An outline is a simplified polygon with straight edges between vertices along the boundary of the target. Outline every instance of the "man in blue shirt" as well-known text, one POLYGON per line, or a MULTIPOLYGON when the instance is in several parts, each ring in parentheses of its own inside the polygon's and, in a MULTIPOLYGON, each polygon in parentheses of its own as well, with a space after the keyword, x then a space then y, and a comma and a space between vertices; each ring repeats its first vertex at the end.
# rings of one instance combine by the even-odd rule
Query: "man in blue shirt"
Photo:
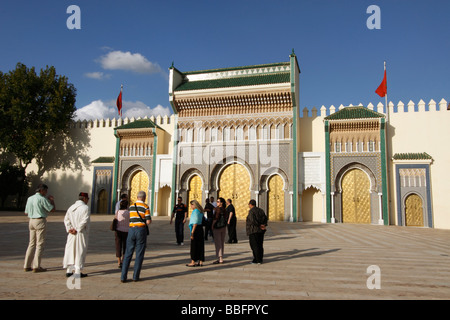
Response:
POLYGON ((29 197, 26 204, 25 213, 29 218, 29 228, 30 234, 29 243, 25 258, 24 267, 24 271, 43 272, 47 270, 41 267, 41 258, 44 247, 46 228, 46 219, 49 212, 55 212, 55 205, 53 196, 46 197, 48 190, 48 186, 44 184, 40 184, 36 190, 35 195, 29 197))

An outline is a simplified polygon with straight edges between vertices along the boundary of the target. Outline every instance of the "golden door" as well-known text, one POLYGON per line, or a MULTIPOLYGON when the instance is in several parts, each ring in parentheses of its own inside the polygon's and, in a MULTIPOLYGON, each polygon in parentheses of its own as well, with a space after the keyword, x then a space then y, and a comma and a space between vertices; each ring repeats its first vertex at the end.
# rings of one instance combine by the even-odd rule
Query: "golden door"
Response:
POLYGON ((203 207, 202 200, 202 181, 200 176, 198 175, 193 175, 189 182, 189 187, 188 200, 186 204, 188 207, 188 213, 190 217, 192 210, 190 205, 190 201, 195 200, 197 200, 203 207))
POLYGON ((224 169, 220 176, 219 183, 219 197, 226 199, 232 199, 232 203, 235 208, 237 219, 244 219, 247 217, 249 209, 248 204, 250 200, 251 193, 250 192, 250 177, 245 167, 239 164, 231 164, 224 169))
POLYGON ((97 213, 107 213, 108 207, 108 200, 107 193, 105 189, 102 189, 99 193, 98 197, 97 208, 97 213))
POLYGON ((149 196, 148 193, 149 183, 149 179, 147 175, 144 171, 143 172, 142 170, 135 173, 131 179, 130 187, 131 185, 130 196, 130 205, 135 203, 137 199, 137 195, 139 191, 144 191, 146 194, 146 203, 148 203, 149 196))
POLYGON ((269 180, 268 184, 269 188, 268 197, 268 204, 269 210, 268 216, 270 221, 284 221, 284 194, 283 185, 284 185, 282 177, 278 175, 273 175, 269 180))
POLYGON ((370 213, 370 181, 366 174, 362 170, 354 169, 346 173, 342 180, 342 222, 351 223, 363 223, 370 224, 371 220, 370 213))
POLYGON ((416 194, 411 194, 406 198, 405 205, 405 214, 406 226, 415 226, 422 227, 424 226, 423 209, 422 199, 416 194))

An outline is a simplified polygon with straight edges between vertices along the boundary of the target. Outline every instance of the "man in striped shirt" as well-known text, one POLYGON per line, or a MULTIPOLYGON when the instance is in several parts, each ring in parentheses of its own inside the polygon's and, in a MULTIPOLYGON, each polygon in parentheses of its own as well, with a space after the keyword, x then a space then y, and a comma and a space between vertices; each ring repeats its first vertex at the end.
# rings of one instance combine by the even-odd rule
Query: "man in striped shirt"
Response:
POLYGON ((139 191, 137 197, 137 201, 129 207, 130 219, 129 230, 127 240, 126 250, 123 261, 121 277, 121 282, 127 282, 127 275, 129 267, 134 252, 136 249, 136 253, 134 266, 133 281, 139 281, 140 273, 144 257, 148 232, 148 226, 151 222, 149 206, 145 203, 146 195, 145 191, 139 191))

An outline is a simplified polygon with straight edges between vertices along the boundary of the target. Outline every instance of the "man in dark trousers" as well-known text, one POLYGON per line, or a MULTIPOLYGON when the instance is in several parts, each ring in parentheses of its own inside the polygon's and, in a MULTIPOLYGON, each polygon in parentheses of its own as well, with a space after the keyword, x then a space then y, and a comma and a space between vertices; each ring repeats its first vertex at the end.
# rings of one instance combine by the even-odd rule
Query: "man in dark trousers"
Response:
POLYGON ((207 215, 206 220, 205 226, 205 230, 204 237, 205 235, 205 240, 208 240, 208 236, 209 234, 212 238, 212 224, 213 218, 214 206, 211 204, 209 199, 207 197, 205 201, 205 205, 204 209, 207 215))
POLYGON ((178 202, 175 206, 173 210, 170 222, 171 225, 174 217, 175 215, 175 229, 177 244, 180 245, 184 245, 184 225, 187 219, 188 210, 186 205, 182 203, 182 198, 178 196, 178 202))
POLYGON ((249 207, 250 209, 246 221, 246 230, 249 240, 250 246, 253 252, 253 258, 252 264, 261 264, 263 261, 263 256, 264 252, 263 245, 264 235, 266 231, 267 223, 267 217, 264 211, 260 208, 256 207, 256 201, 252 199, 249 203, 249 207))
POLYGON ((227 206, 226 209, 229 215, 228 223, 227 228, 228 226, 228 242, 226 243, 238 243, 236 229, 237 220, 236 216, 236 212, 231 199, 227 199, 226 202, 227 206))

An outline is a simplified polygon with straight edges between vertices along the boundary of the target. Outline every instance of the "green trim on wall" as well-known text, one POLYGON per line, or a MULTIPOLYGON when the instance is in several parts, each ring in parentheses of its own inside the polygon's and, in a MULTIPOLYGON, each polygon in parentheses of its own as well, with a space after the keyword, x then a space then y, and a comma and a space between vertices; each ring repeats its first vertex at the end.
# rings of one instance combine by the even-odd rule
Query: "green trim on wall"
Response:
POLYGON ((176 186, 177 170, 178 140, 178 117, 179 116, 175 115, 174 137, 173 152, 173 156, 172 175, 172 179, 171 200, 171 208, 175 207, 176 198, 175 200, 176 192, 176 186))
POLYGON ((383 217, 384 225, 389 225, 388 190, 388 175, 387 170, 386 137, 386 121, 385 117, 380 119, 381 126, 380 135, 381 147, 380 145, 381 153, 381 159, 382 181, 382 203, 383 217))
POLYGON ((329 121, 325 120, 325 148, 326 180, 326 207, 327 223, 331 223, 331 201, 330 203, 331 195, 331 180, 330 159, 330 142, 329 125, 329 121))
POLYGON ((156 133, 156 128, 152 128, 153 133, 154 137, 153 151, 153 155, 152 174, 152 186, 151 203, 150 212, 151 216, 153 216, 155 207, 154 205, 155 187, 155 179, 156 167, 156 163, 157 147, 158 137, 156 133))
POLYGON ((176 200, 175 198, 176 194, 177 165, 178 143, 178 114, 176 111, 173 100, 170 100, 170 104, 174 113, 175 117, 174 122, 173 143, 173 155, 172 176, 171 201, 171 208, 174 208, 176 200))
MULTIPOLYGON (((114 134, 116 137, 116 154, 114 164, 114 172, 113 187, 113 191, 111 208, 115 208, 115 205, 117 201, 117 193, 118 173, 119 162, 120 148, 120 139, 118 135, 117 136, 117 131, 118 130, 114 129, 114 134)), ((110 214, 116 214, 114 213, 116 212, 112 213, 110 214)))
POLYGON ((291 92, 293 107, 293 222, 297 222, 298 210, 298 175, 297 170, 298 166, 297 153, 297 133, 298 135, 297 126, 297 103, 295 93, 296 95, 295 88, 295 66, 297 66, 296 57, 293 53, 290 57, 290 72, 291 92))

